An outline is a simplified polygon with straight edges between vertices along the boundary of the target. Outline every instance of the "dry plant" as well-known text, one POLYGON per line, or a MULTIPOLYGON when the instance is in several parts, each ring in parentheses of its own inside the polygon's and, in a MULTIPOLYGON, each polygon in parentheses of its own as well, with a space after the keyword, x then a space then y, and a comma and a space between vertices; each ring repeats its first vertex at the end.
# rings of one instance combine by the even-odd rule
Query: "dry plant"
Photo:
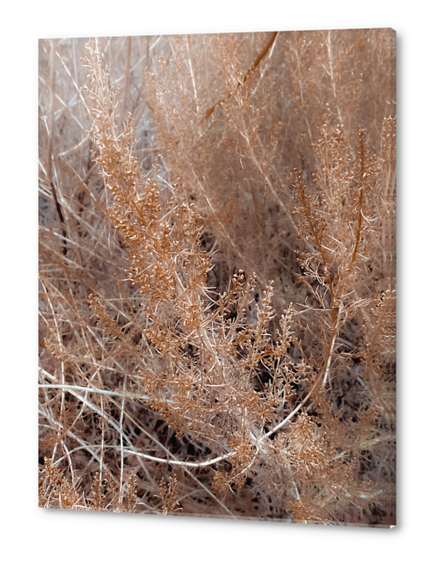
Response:
POLYGON ((387 526, 395 525, 395 389, 395 248, 395 33, 389 29, 93 39, 40 41, 40 373, 40 506, 59 508, 277 520, 311 523, 387 526))

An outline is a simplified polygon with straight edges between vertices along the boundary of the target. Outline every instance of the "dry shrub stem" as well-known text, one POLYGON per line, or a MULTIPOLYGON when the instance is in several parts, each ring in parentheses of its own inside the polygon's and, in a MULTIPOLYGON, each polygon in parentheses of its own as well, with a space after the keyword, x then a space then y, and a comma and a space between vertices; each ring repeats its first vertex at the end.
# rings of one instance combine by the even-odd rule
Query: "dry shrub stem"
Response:
POLYGON ((287 32, 167 37, 100 38, 86 44, 77 38, 40 42, 40 266, 40 471, 39 506, 73 509, 261 519, 312 523, 387 526, 395 525, 395 34, 389 29, 320 32, 287 32))

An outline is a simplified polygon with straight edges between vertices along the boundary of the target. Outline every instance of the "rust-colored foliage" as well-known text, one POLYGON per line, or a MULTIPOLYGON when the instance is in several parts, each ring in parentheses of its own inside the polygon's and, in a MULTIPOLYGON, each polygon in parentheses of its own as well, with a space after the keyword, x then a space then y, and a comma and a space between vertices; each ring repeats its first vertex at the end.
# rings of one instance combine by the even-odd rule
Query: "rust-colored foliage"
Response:
POLYGON ((267 519, 326 524, 389 525, 395 521, 395 40, 391 29, 91 40, 85 52, 82 40, 41 41, 40 48, 40 204, 40 398, 41 438, 40 505, 47 507, 267 519))

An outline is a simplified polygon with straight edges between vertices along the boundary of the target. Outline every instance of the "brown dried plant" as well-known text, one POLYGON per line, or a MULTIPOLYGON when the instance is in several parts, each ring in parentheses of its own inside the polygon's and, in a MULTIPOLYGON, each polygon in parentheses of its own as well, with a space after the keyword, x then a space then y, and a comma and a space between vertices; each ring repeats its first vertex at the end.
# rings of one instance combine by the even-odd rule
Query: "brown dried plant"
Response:
POLYGON ((174 475, 169 477, 168 483, 162 478, 159 485, 160 489, 160 495, 162 500, 163 510, 164 516, 175 511, 181 510, 181 508, 178 504, 177 497, 178 499, 178 486, 177 477, 175 473, 174 475))
POLYGON ((389 526, 395 524, 395 89, 394 33, 390 30, 351 30, 345 31, 107 39, 91 41, 84 52, 82 40, 42 41, 40 45, 40 194, 40 367, 41 467, 40 505, 47 507, 268 519, 315 523, 389 526), (177 472, 166 481, 166 468, 177 472))

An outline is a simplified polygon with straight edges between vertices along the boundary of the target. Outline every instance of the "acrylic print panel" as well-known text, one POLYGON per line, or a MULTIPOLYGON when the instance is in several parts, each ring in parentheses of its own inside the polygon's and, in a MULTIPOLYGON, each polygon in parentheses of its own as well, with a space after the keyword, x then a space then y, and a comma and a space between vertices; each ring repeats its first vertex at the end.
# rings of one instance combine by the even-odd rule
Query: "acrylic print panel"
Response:
POLYGON ((44 40, 39 45, 40 278, 39 465, 40 507, 323 524, 390 527, 395 524, 395 274, 395 33, 389 29, 44 40))

